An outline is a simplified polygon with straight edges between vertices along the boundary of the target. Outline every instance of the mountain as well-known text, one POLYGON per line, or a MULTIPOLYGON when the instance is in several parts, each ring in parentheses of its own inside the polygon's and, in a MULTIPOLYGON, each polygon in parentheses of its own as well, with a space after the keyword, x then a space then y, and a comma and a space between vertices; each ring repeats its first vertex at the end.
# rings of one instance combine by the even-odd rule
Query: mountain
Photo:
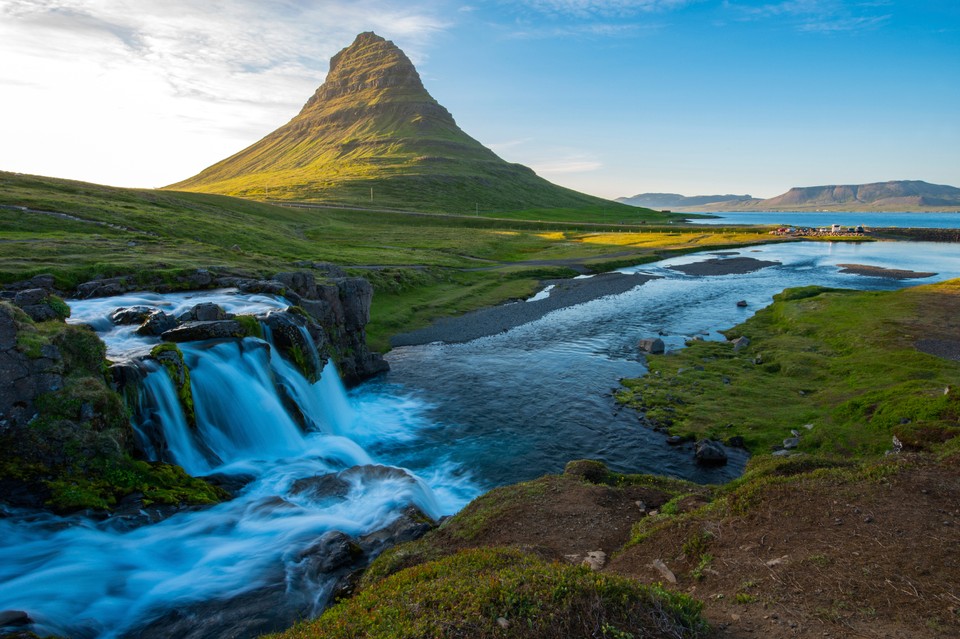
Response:
POLYGON ((644 193, 628 197, 617 198, 616 201, 633 206, 657 209, 672 209, 684 207, 701 207, 717 203, 746 201, 754 199, 749 195, 707 195, 690 197, 671 193, 644 193))
POLYGON ((761 201, 756 206, 781 210, 789 209, 872 210, 907 211, 940 208, 960 209, 960 188, 942 185, 936 185, 921 181, 891 181, 859 185, 833 185, 813 187, 796 187, 779 196, 761 201))
POLYGON ((829 185, 809 187, 793 187, 788 192, 772 198, 693 204, 671 207, 674 211, 697 212, 751 211, 862 211, 920 212, 927 211, 960 211, 960 188, 944 185, 936 185, 921 181, 889 181, 858 185, 829 185))
POLYGON ((461 130, 449 112, 427 92, 413 63, 395 44, 367 31, 331 59, 327 78, 294 119, 251 146, 188 179, 164 188, 264 199, 309 200, 456 212, 482 210, 548 208, 619 207, 615 203, 554 185, 523 165, 508 163, 461 130))

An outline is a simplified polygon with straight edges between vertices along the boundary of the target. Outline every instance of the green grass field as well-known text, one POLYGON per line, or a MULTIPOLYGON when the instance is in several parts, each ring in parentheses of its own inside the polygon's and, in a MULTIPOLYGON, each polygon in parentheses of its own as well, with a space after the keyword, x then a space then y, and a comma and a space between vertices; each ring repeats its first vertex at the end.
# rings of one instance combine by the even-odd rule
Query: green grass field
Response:
POLYGON ((706 228, 673 223, 659 214, 631 208, 630 224, 621 224, 602 209, 558 210, 551 220, 546 211, 520 211, 514 219, 323 208, 293 208, 210 194, 117 188, 44 177, 0 173, 0 285, 45 273, 54 274, 61 289, 68 292, 84 281, 99 277, 134 274, 145 288, 162 283, 174 284, 177 277, 198 268, 263 275, 299 268, 301 262, 331 262, 346 267, 351 274, 367 276, 377 289, 370 332, 375 347, 386 348, 388 335, 422 325, 433 319, 529 295, 541 279, 574 275, 572 267, 594 271, 647 262, 678 252, 770 241, 764 230, 706 228))
POLYGON ((920 352, 914 345, 917 340, 933 338, 956 339, 949 326, 960 309, 960 280, 890 292, 832 290, 813 287, 790 289, 776 296, 774 304, 724 334, 749 337, 751 344, 737 353, 730 342, 694 342, 674 354, 648 357, 649 375, 626 382, 617 399, 644 411, 649 419, 676 434, 725 440, 740 435, 752 453, 770 452, 794 431, 800 432, 800 452, 850 456, 876 455, 891 448, 894 434, 906 445, 921 449, 960 433, 957 423, 960 407, 955 389, 946 395, 944 389, 960 385, 960 363, 920 352))

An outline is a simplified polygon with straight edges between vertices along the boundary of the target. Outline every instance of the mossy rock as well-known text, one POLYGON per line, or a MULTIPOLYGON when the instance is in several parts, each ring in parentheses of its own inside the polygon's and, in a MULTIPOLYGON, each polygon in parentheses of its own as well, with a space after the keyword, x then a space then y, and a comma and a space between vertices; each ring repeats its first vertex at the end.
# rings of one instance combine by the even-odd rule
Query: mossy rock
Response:
POLYGON ((610 475, 610 471, 605 464, 599 461, 583 459, 584 460, 575 460, 567 463, 564 469, 564 474, 581 478, 591 483, 598 484, 606 483, 610 475))
POLYGON ((177 390, 178 398, 185 415, 188 424, 192 427, 196 428, 196 418, 189 369, 185 362, 182 352, 176 344, 165 342, 154 347, 151 351, 151 356, 159 362, 164 368, 177 390))
POLYGON ((276 639, 322 637, 326 639, 464 637, 475 639, 521 637, 525 639, 657 637, 680 637, 694 639, 707 636, 709 628, 701 616, 702 605, 690 597, 621 577, 597 573, 582 567, 544 561, 516 549, 486 548, 463 551, 452 556, 410 568, 391 576, 332 608, 317 620, 301 623, 288 631, 272 636, 276 639))

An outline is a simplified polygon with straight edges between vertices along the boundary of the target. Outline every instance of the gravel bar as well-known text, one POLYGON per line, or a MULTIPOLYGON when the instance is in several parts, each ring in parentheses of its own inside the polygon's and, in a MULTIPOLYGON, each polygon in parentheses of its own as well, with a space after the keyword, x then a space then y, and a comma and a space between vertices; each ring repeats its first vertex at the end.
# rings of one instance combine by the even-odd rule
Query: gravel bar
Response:
POLYGON ((750 273, 771 266, 780 265, 778 261, 766 261, 748 257, 722 258, 715 258, 693 263, 670 266, 669 268, 682 272, 688 275, 703 276, 717 276, 750 273))
POLYGON ((877 266, 857 264, 838 264, 841 273, 853 274, 865 276, 873 276, 890 278, 895 279, 919 279, 931 277, 937 275, 937 273, 927 272, 918 272, 909 270, 891 269, 877 266))
POLYGON ((441 319, 428 327, 391 337, 391 345, 395 347, 427 344, 436 342, 453 343, 463 343, 482 337, 494 335, 541 318, 550 312, 607 296, 621 294, 657 277, 643 274, 627 274, 612 272, 585 278, 544 281, 545 285, 555 285, 548 297, 534 301, 514 302, 470 312, 461 316, 441 319))

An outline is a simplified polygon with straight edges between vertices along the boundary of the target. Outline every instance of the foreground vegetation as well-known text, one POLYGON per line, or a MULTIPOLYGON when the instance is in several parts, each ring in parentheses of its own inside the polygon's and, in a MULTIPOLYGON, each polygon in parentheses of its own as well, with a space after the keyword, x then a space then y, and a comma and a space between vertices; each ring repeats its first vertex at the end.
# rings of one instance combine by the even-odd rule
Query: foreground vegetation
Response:
POLYGON ((314 637, 353 639, 366 638, 470 637, 475 639, 516 637, 551 639, 558 637, 574 639, 645 637, 688 639, 705 636, 708 628, 700 616, 701 605, 689 597, 620 577, 596 574, 584 568, 544 561, 515 549, 484 548, 465 551, 437 561, 426 563, 393 575, 329 610, 318 620, 302 623, 276 637, 291 639, 314 637))
POLYGON ((389 549, 367 570, 358 585, 359 595, 278 637, 585 636, 601 637, 696 636, 706 622, 768 637, 875 635, 948 637, 960 629, 958 562, 950 549, 959 543, 960 455, 960 362, 918 351, 940 340, 958 340, 952 328, 960 310, 960 280, 892 292, 841 291, 812 287, 784 291, 769 308, 727 333, 732 337, 750 335, 750 347, 735 352, 731 343, 694 342, 678 353, 648 358, 652 375, 628 382, 621 398, 647 411, 647 416, 683 435, 743 438, 755 454, 742 477, 723 486, 703 486, 663 477, 614 473, 597 461, 570 462, 563 474, 498 488, 484 494, 424 538, 389 549), (627 610, 643 611, 651 591, 634 591, 640 583, 655 588, 656 597, 696 595, 703 608, 687 599, 661 599, 660 606, 686 620, 677 634, 624 619, 627 610), (770 454, 793 429, 801 432, 799 446, 781 457, 770 454), (591 550, 601 550, 600 574, 575 565, 591 550), (894 434, 903 442, 904 452, 886 456, 894 434), (570 627, 588 618, 594 635, 570 627), (612 609, 603 593, 612 586, 618 594, 612 609), (590 615, 581 610, 585 595, 593 602, 590 615))
POLYGON ((680 436, 725 440, 739 436, 751 452, 760 453, 780 448, 798 432, 797 451, 848 456, 876 455, 892 448, 894 435, 906 446, 919 450, 960 434, 958 402, 956 388, 960 380, 960 363, 917 350, 917 343, 956 339, 955 329, 950 328, 960 309, 960 281, 954 281, 891 292, 867 292, 809 287, 790 289, 774 297, 775 302, 742 324, 725 332, 730 339, 747 336, 750 345, 737 351, 732 342, 693 342, 677 353, 647 357, 650 374, 640 379, 626 380, 617 398, 645 413, 647 420, 680 436))

